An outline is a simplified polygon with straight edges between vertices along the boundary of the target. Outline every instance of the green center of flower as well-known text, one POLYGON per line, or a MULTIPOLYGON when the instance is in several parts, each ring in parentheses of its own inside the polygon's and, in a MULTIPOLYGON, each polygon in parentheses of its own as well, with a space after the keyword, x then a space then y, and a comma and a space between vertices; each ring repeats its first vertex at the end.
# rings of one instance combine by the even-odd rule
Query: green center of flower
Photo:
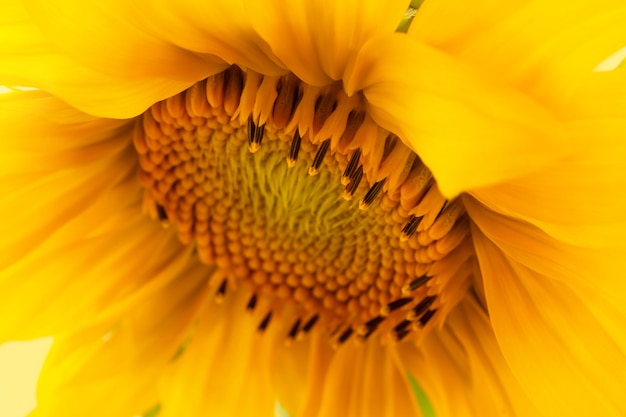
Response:
POLYGON ((354 335, 364 339, 377 331, 398 341, 424 332, 418 331, 442 319, 468 289, 473 253, 468 237, 468 220, 460 202, 444 200, 427 168, 397 137, 376 125, 368 116, 364 99, 358 95, 348 97, 338 85, 316 88, 304 84, 291 75, 271 78, 233 67, 155 105, 142 116, 135 130, 135 146, 139 155, 141 181, 152 216, 166 224, 175 223, 181 242, 194 245, 201 262, 219 267, 214 281, 218 300, 242 282, 255 292, 247 305, 250 310, 258 309, 262 299, 267 310, 258 326, 263 331, 274 316, 294 321, 287 338, 296 338, 316 327, 328 332, 336 343, 342 343, 354 335))

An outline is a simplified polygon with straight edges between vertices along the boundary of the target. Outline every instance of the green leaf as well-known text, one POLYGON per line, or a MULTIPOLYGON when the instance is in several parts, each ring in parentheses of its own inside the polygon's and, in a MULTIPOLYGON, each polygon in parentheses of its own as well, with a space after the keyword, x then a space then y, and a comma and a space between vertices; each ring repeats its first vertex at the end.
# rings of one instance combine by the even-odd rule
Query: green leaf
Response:
POLYGON ((161 405, 160 404, 156 404, 156 405, 146 412, 144 413, 142 417, 155 417, 159 414, 161 407, 161 405))
POLYGON ((274 414, 275 412, 275 417, 290 417, 289 413, 286 411, 278 401, 275 401, 275 409, 274 414))
POLYGON ((412 22, 419 8, 424 0, 412 0, 397 28, 396 27, 396 32, 407 33, 412 22))
POLYGON ((436 417, 434 410, 426 394, 419 385, 413 376, 409 372, 408 377, 410 382, 413 390, 417 398, 418 403, 421 409, 423 417, 436 417))

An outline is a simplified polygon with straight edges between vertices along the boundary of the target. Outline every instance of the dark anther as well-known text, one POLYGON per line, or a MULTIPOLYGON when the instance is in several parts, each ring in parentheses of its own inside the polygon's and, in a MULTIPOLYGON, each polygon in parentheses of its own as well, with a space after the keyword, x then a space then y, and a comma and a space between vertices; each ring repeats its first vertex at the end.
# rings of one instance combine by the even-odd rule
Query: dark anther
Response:
POLYGON ((381 191, 386 180, 386 178, 373 184, 372 186, 365 195, 363 199, 360 203, 360 208, 368 208, 381 191))
POLYGON ((259 145, 260 145, 264 137, 265 125, 264 125, 257 127, 254 137, 254 142, 259 145))
POLYGON ((347 329, 343 331, 337 340, 337 341, 339 344, 343 344, 346 340, 348 340, 351 335, 353 334, 353 330, 352 327, 348 327, 347 329))
POLYGON ((405 330, 410 326, 412 322, 408 320, 404 319, 406 320, 403 320, 393 328, 393 329, 396 334, 401 332, 405 330))
POLYGON ((300 326, 301 322, 301 318, 298 318, 297 320, 292 327, 288 334, 288 337, 292 339, 293 339, 297 336, 300 326))
POLYGON ((445 200, 443 205, 441 207, 437 215, 436 216, 434 221, 435 221, 443 214, 444 210, 448 207, 450 203, 449 200, 445 200))
POLYGON ((349 199, 353 196, 357 189, 360 183, 363 176, 363 166, 359 165, 355 171, 350 179, 350 181, 346 186, 344 194, 344 197, 349 199))
POLYGON ((255 294, 254 293, 248 302, 246 308, 248 311, 252 311, 255 309, 257 302, 257 295, 255 294))
POLYGON ((248 140, 248 146, 250 147, 254 141, 256 132, 256 125, 254 124, 252 115, 250 115, 247 122, 248 134, 247 136, 248 140))
POLYGON ((316 314, 307 321, 302 328, 302 330, 304 333, 308 333, 314 326, 318 320, 319 318, 320 317, 316 314))
POLYGON ((408 294, 420 288, 434 277, 425 274, 413 280, 402 288, 403 293, 408 294))
POLYGON ((369 328, 365 329, 365 331, 360 333, 360 340, 364 341, 368 339, 370 335, 372 335, 377 329, 377 327, 372 327, 374 328, 369 328))
POLYGON ((405 306, 413 301, 413 298, 407 297, 403 298, 400 298, 391 302, 387 304, 387 306, 382 308, 381 314, 383 315, 387 315, 394 311, 395 311, 405 306))
POLYGON ((357 330, 361 340, 367 339, 370 335, 376 331, 379 325, 386 319, 382 316, 376 316, 368 321, 362 326, 357 330))
POLYGON ((343 174, 343 178, 345 178, 347 182, 348 181, 349 181, 353 174, 356 170, 360 159, 361 154, 361 150, 359 147, 352 155, 348 164, 343 174))
POLYGON ((227 281, 225 278, 220 285, 218 289, 216 294, 219 295, 223 296, 226 294, 227 286, 227 281))
POLYGON ((368 328, 369 329, 373 329, 377 328, 379 324, 383 322, 385 318, 382 316, 376 316, 365 323, 364 326, 368 328))
POLYGON ((217 290, 215 294, 215 300, 217 303, 221 303, 224 299, 226 294, 227 288, 227 281, 225 278, 221 283, 217 290))
POLYGON ((421 326, 424 327, 434 315, 437 311, 437 309, 432 309, 434 310, 429 310, 425 312, 419 320, 421 326))
POLYGON ((259 331, 265 331, 267 328, 270 322, 272 315, 272 311, 268 312, 259 325, 258 328, 259 331))
POLYGON ((265 125, 260 126, 256 126, 253 120, 251 115, 248 119, 248 147, 251 152, 255 152, 259 149, 264 136, 265 125))
POLYGON ((415 232, 423 216, 417 216, 411 215, 408 222, 405 225, 402 230, 402 232, 407 238, 412 236, 415 232))
POLYGON ((434 296, 427 296, 422 300, 413 308, 412 312, 412 316, 416 318, 426 311, 433 303, 435 301, 436 297, 436 296, 432 295, 434 296))
POLYGON ((288 158, 288 164, 290 167, 295 165, 296 161, 297 161, 302 139, 298 130, 296 130, 295 134, 294 134, 289 153, 288 158))
POLYGON ((168 217, 166 212, 163 206, 162 206, 158 204, 156 206, 158 217, 161 222, 166 222, 168 221, 168 217))
POLYGON ((309 170, 309 174, 313 175, 317 174, 325 156, 330 146, 330 139, 326 139, 326 140, 322 142, 315 156, 311 166, 309 170))
POLYGON ((395 340, 398 341, 398 342, 403 340, 411 331, 410 329, 404 329, 395 333, 395 340))

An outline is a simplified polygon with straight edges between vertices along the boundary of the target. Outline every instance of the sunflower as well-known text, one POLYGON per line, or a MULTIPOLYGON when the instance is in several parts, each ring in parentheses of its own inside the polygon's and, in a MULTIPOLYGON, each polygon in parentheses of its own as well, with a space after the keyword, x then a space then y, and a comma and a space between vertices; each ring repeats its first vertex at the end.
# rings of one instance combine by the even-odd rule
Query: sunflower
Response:
POLYGON ((622 394, 626 378, 626 197, 626 74, 621 70, 594 72, 599 63, 624 46, 626 10, 621 1, 463 1, 457 0, 383 1, 92 1, 33 0, 1 6, 0 84, 34 86, 36 91, 17 91, 0 97, 2 238, 0 250, 0 341, 52 335, 56 339, 41 376, 35 416, 170 416, 273 415, 276 401, 292 416, 420 416, 423 412, 412 388, 419 385, 439 416, 626 415, 622 394))

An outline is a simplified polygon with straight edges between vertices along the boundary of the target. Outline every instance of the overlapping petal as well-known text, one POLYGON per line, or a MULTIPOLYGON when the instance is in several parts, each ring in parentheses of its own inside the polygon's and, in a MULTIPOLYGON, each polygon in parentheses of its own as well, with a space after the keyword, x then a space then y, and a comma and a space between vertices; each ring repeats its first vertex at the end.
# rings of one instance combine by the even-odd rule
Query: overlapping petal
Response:
POLYGON ((133 293, 143 287, 145 295, 166 284, 189 260, 188 250, 178 245, 174 234, 165 232, 141 212, 141 193, 135 177, 136 162, 132 154, 128 123, 99 119, 84 114, 43 93, 35 91, 0 96, 3 134, 2 196, 0 200, 3 234, 1 249, 0 290, 8 295, 0 305, 0 313, 7 319, 0 322, 0 340, 31 338, 64 332, 88 323, 108 309, 121 308, 141 299, 133 293))
POLYGON ((407 0, 396 0, 384 2, 374 1, 343 0, 330 2, 313 1, 263 0, 250 3, 248 7, 256 31, 271 47, 274 54, 282 60, 288 69, 306 83, 317 86, 328 84, 332 81, 342 79, 346 71, 352 64, 361 46, 369 39, 379 34, 394 32, 408 5, 407 0))
MULTIPOLYGON (((135 27, 168 44, 177 46, 180 50, 193 52, 207 60, 235 65, 268 75, 285 74, 288 70, 277 57, 272 54, 270 47, 254 29, 253 23, 258 20, 265 20, 268 14, 281 12, 273 7, 263 7, 261 14, 251 9, 264 2, 253 2, 222 0, 203 1, 199 0, 181 2, 173 0, 145 0, 136 2, 116 5, 115 15, 126 19, 135 27)), ((184 65, 181 61, 174 65, 184 65)))
POLYGON ((32 417, 53 417, 61 415, 75 417, 92 414, 95 406, 102 415, 140 415, 162 400, 158 395, 158 379, 183 345, 198 311, 204 304, 204 292, 208 267, 195 263, 181 270, 179 275, 160 291, 154 293, 139 304, 134 304, 121 319, 115 321, 114 325, 99 323, 57 338, 44 366, 38 392, 39 407, 33 412, 32 417))
POLYGON ((626 7, 620 0, 604 0, 591 3, 584 0, 567 1, 561 0, 548 2, 540 0, 527 0, 506 2, 491 0, 478 3, 470 3, 459 0, 447 1, 432 0, 423 4, 411 27, 410 35, 420 40, 452 54, 460 60, 481 70, 492 78, 504 81, 513 85, 545 103, 568 96, 588 73, 607 57, 623 47, 626 36, 626 29, 621 23, 626 16, 626 7))
MULTIPOLYGON (((61 98, 81 110, 104 117, 128 118, 139 114, 156 101, 169 97, 193 84, 195 77, 164 78, 154 71, 143 72, 140 76, 120 75, 113 75, 105 69, 91 67, 75 60, 57 48, 20 3, 14 2, 3 6, 0 16, 0 84, 5 85, 20 85, 40 88, 61 98)), ((81 38, 85 35, 72 31, 74 37, 81 38)), ((111 54, 115 53, 115 48, 111 47, 111 54)))
POLYGON ((192 82, 205 77, 207 73, 219 68, 220 61, 215 59, 208 63, 195 53, 173 45, 166 39, 142 30, 136 23, 128 2, 114 0, 105 2, 92 1, 76 2, 61 0, 53 1, 28 0, 24 2, 28 15, 54 47, 70 58, 87 67, 102 73, 124 78, 150 77, 192 82))
POLYGON ((482 309, 472 298, 466 298, 449 315, 445 325, 431 334, 418 349, 412 344, 398 345, 397 350, 399 357, 427 393, 438 417, 477 416, 511 416, 528 417, 540 415, 531 403, 510 371, 501 353, 486 313, 482 309))
POLYGON ((489 207, 501 213, 524 220, 537 226, 558 240, 582 247, 605 247, 623 243, 626 235, 626 197, 618 191, 626 187, 626 143, 623 138, 626 127, 626 71, 618 71, 590 74, 574 95, 562 104, 564 117, 569 119, 566 123, 573 145, 574 152, 568 157, 542 170, 498 185, 472 190, 471 194, 489 207))
POLYGON ((626 269, 623 246, 611 248, 593 249, 573 246, 557 241, 531 225, 493 212, 468 198, 465 202, 471 217, 477 226, 472 232, 483 276, 487 301, 496 336, 508 363, 532 400, 547 416, 562 413, 573 415, 596 413, 608 416, 623 415, 625 411, 622 399, 621 388, 626 380, 626 338, 623 333, 626 326, 623 274, 626 269))
MULTIPOLYGON (((302 341, 287 341, 284 336, 289 333, 292 323, 286 322, 278 331, 269 358, 270 375, 277 399, 291 417, 316 417, 318 412, 328 369, 334 353, 331 348, 326 337, 318 332, 312 332, 302 341)), ((275 324, 281 326, 280 322, 275 324)))
POLYGON ((501 182, 539 169, 571 152, 569 140, 555 117, 545 108, 520 92, 501 83, 495 82, 454 58, 401 34, 390 34, 373 40, 362 49, 353 71, 345 81, 349 94, 362 90, 368 104, 368 110, 375 121, 385 128, 395 133, 420 156, 433 173, 443 194, 451 198, 464 190, 501 182))
POLYGON ((319 411, 316 415, 320 417, 333 417, 337 415, 374 417, 385 415, 404 417, 421 416, 420 409, 405 372, 405 364, 397 363, 387 348, 374 338, 363 345, 348 343, 336 351, 324 383, 319 411))
POLYGON ((194 329, 187 347, 178 359, 172 363, 160 381, 161 415, 165 417, 178 416, 182 414, 191 416, 204 415, 273 416, 275 394, 272 388, 267 361, 273 336, 261 333, 256 330, 258 319, 245 313, 248 293, 242 290, 224 300, 223 305, 212 302, 202 314, 194 329))
POLYGON ((2 212, 13 214, 2 218, 2 227, 11 239, 2 242, 0 264, 5 266, 17 257, 16 252, 24 254, 35 248, 71 218, 93 206, 99 206, 103 212, 112 211, 111 200, 106 203, 98 201, 107 196, 106 190, 126 192, 128 201, 138 202, 138 188, 130 182, 136 162, 129 148, 131 123, 111 120, 103 120, 84 114, 41 92, 33 91, 0 96, 0 115, 2 122, 3 148, 0 172, 2 180, 2 212), (65 136, 75 136, 74 140, 65 140, 65 136))
POLYGON ((501 185, 471 191, 481 204, 470 198, 464 198, 466 208, 477 226, 473 233, 484 279, 485 291, 497 337, 507 361, 535 403, 546 413, 622 415, 624 411, 618 388, 626 382, 626 307, 626 289, 623 278, 626 268, 626 219, 625 200, 619 191, 626 181, 626 154, 621 133, 626 129, 623 99, 626 78, 622 71, 589 74, 568 101, 560 103, 577 150, 571 156, 548 168, 501 185))

